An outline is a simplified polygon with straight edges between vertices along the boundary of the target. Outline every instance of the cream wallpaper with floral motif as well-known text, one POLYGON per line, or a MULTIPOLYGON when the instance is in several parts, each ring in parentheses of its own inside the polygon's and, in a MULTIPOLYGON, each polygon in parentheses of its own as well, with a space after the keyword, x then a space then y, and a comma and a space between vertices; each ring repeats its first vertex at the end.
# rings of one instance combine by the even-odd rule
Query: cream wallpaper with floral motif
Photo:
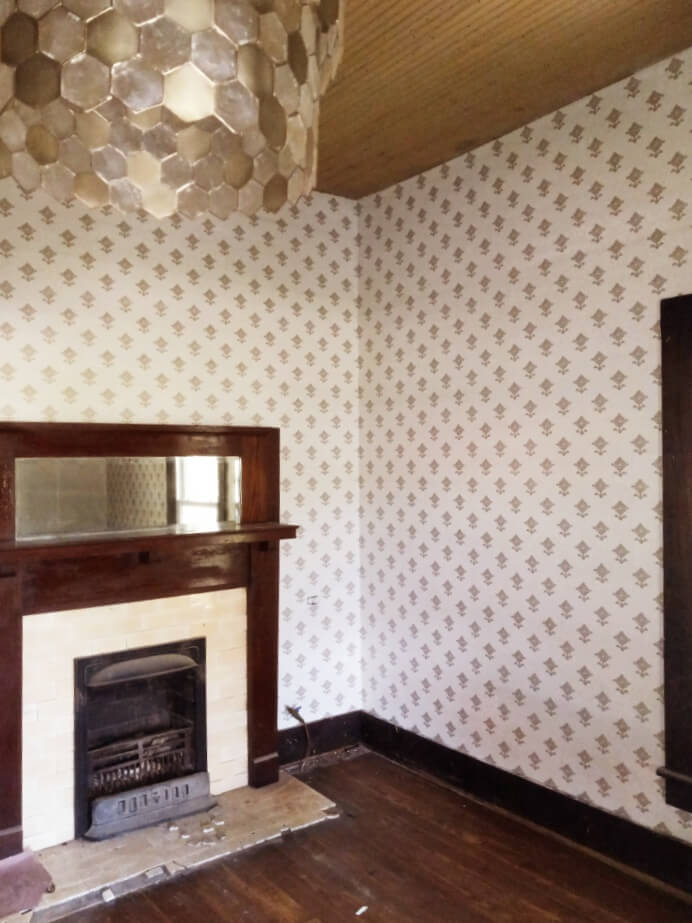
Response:
POLYGON ((282 545, 280 725, 292 724, 282 706, 299 703, 308 720, 360 707, 364 688, 366 708, 398 724, 658 830, 692 841, 692 817, 665 806, 655 770, 663 759, 661 588, 659 300, 692 288, 690 162, 692 56, 688 51, 459 159, 357 204, 321 196, 269 219, 152 220, 61 206, 43 196, 24 197, 9 180, 0 183, 0 411, 2 419, 257 424, 282 427, 282 517, 302 525, 299 540, 282 545))
POLYGON ((692 841, 692 815, 666 807, 655 769, 663 763, 660 378, 659 299, 692 290, 692 145, 692 53, 687 51, 473 152, 361 203, 361 456, 363 644, 366 708, 380 716, 483 760, 661 831, 692 841))
POLYGON ((307 720, 361 707, 358 577, 357 392, 357 227, 354 203, 317 195, 297 209, 285 209, 277 219, 155 219, 62 206, 44 194, 23 195, 10 179, 0 182, 0 419, 156 423, 192 423, 277 426, 281 428, 282 517, 301 526, 297 541, 282 543, 280 618, 280 725, 295 723, 285 714, 284 705, 300 705, 307 720))

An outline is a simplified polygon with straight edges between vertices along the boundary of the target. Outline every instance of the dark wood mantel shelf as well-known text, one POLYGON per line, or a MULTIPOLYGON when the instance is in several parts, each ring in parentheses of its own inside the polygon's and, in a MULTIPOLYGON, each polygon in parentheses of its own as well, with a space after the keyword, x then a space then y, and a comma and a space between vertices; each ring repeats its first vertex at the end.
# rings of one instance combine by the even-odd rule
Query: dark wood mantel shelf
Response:
POLYGON ((143 532, 115 533, 106 537, 100 534, 48 538, 24 539, 0 542, 0 567, 36 560, 46 561, 69 558, 98 556, 130 552, 141 553, 170 550, 181 551, 203 547, 213 547, 253 543, 295 538, 298 526, 274 522, 223 524, 211 531, 197 532, 173 529, 149 530, 143 532))
POLYGON ((22 620, 36 613, 84 608, 242 587, 247 593, 247 680, 248 780, 253 787, 269 784, 278 779, 278 739, 277 724, 278 664, 279 541, 296 537, 297 526, 279 522, 279 430, 267 428, 24 423, 0 423, 0 704, 0 859, 22 850, 21 783, 22 725, 22 620), (174 527, 140 532, 15 540, 15 458, 114 456, 151 457, 178 455, 239 456, 242 463, 242 522, 222 525, 212 531, 192 532, 174 527))

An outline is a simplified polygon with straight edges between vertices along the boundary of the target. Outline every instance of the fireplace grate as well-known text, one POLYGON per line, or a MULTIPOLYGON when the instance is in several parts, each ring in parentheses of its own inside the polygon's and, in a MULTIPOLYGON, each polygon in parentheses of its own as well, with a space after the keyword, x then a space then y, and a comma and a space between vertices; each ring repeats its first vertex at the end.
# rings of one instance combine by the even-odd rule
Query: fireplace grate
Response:
POLYGON ((119 793, 136 787, 172 778, 194 770, 194 723, 179 716, 173 716, 172 726, 154 733, 123 739, 88 751, 88 792, 90 798, 119 793))

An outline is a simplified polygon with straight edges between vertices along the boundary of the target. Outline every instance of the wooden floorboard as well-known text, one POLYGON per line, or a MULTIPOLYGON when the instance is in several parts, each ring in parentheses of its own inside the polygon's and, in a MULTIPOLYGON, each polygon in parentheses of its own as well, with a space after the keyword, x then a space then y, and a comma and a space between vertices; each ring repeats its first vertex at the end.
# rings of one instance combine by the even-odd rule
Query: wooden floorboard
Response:
POLYGON ((310 770, 303 779, 339 804, 342 817, 297 833, 106 906, 84 911, 69 918, 72 923, 222 923, 339 923, 361 919, 367 923, 581 923, 690 923, 691 905, 542 832, 370 753, 310 770), (363 905, 368 909, 359 917, 354 916, 363 905))

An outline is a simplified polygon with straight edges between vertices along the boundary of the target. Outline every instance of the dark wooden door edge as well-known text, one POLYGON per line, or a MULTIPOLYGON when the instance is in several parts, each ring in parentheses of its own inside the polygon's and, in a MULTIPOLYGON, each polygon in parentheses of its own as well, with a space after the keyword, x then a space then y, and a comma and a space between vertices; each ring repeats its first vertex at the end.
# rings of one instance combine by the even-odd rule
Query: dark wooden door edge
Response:
MULTIPOLYGON (((492 804, 668 885, 692 894, 692 847, 680 840, 657 833, 640 825, 452 749, 364 712, 355 711, 309 723, 314 755, 359 743, 402 765, 424 772, 484 802, 492 804)), ((305 754, 305 736, 303 726, 297 725, 279 732, 279 751, 281 765, 301 760, 305 754)))
POLYGON ((661 773, 665 779, 666 802, 682 809, 692 811, 692 674, 692 571, 689 566, 692 543, 692 508, 689 485, 692 474, 692 434, 689 423, 692 407, 690 380, 692 373, 692 294, 662 300, 661 305, 661 327, 663 507, 664 649, 665 765, 661 773))

